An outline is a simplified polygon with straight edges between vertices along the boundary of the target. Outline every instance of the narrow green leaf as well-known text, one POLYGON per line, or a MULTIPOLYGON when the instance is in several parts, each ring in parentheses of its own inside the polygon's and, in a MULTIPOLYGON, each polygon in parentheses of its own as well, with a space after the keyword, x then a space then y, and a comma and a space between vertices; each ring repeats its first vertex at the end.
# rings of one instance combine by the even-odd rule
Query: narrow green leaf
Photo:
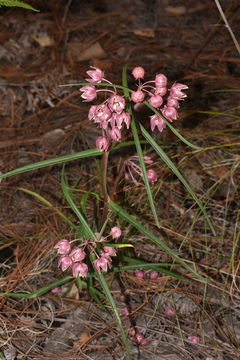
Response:
POLYGON ((142 133, 145 138, 158 154, 162 159, 178 178, 182 183, 189 193, 193 198, 196 202, 201 210, 214 236, 216 236, 216 233, 214 228, 208 216, 204 206, 200 200, 198 198, 190 186, 177 168, 171 160, 155 141, 142 125, 140 123, 140 128, 142 133))
POLYGON ((141 168, 146 191, 147 193, 148 199, 151 209, 157 227, 161 227, 158 219, 157 212, 155 207, 151 190, 147 176, 143 155, 140 143, 136 124, 135 118, 134 118, 131 106, 129 104, 128 110, 126 110, 130 113, 131 117, 131 127, 138 156, 138 158, 141 168))
POLYGON ((102 151, 101 153, 98 149, 90 149, 74 154, 66 155, 38 162, 21 167, 3 174, 0 174, 0 179, 2 179, 19 174, 42 168, 59 164, 79 159, 84 158, 102 155, 102 151))
POLYGON ((140 223, 124 210, 117 204, 112 201, 109 201, 108 204, 109 208, 113 211, 119 215, 129 223, 134 226, 137 230, 146 236, 152 241, 165 251, 175 260, 187 270, 194 275, 199 279, 206 282, 207 280, 208 279, 202 277, 183 260, 172 250, 162 241, 155 235, 148 230, 140 223))
POLYGON ((77 226, 63 213, 58 209, 51 204, 50 202, 40 195, 34 192, 24 188, 20 188, 18 189, 34 197, 40 201, 45 205, 49 207, 54 209, 57 214, 69 225, 76 231, 78 231, 78 226, 77 226))
POLYGON ((32 7, 32 6, 21 1, 9 0, 0 0, 0 8, 1 6, 14 7, 19 7, 30 10, 37 12, 39 12, 40 11, 36 9, 32 7))

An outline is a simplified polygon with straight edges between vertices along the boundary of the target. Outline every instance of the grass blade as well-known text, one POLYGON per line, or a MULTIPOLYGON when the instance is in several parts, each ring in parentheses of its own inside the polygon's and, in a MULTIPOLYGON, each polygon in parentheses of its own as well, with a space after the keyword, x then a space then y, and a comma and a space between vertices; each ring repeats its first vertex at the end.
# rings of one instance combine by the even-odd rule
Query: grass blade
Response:
POLYGON ((109 208, 113 211, 119 215, 125 220, 132 225, 140 232, 146 236, 152 241, 165 251, 175 260, 187 270, 194 275, 199 279, 205 282, 207 281, 207 279, 202 277, 183 260, 172 250, 162 241, 156 236, 148 230, 139 222, 135 219, 117 204, 112 201, 109 201, 108 204, 109 208))
POLYGON ((214 236, 216 236, 216 233, 214 228, 208 216, 204 206, 202 203, 195 194, 194 192, 183 176, 171 160, 155 141, 142 125, 140 123, 140 127, 142 134, 145 138, 158 154, 162 159, 178 178, 196 202, 201 210, 214 236))

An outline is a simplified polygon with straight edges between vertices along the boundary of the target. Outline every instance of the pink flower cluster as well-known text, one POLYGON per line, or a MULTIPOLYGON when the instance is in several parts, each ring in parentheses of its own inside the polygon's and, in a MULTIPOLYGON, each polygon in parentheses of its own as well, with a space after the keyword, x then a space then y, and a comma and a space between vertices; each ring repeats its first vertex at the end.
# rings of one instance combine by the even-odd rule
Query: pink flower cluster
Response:
POLYGON ((149 343, 149 339, 146 338, 141 332, 136 329, 131 329, 130 332, 132 342, 137 345, 145 345, 149 343))
MULTIPOLYGON (((132 73, 135 79, 139 81, 138 90, 131 93, 131 100, 137 104, 143 102, 146 96, 148 97, 148 101, 150 105, 158 110, 165 118, 171 122, 177 119, 178 115, 177 109, 180 107, 179 102, 180 100, 184 100, 187 96, 182 90, 188 89, 188 86, 180 83, 175 82, 168 90, 167 87, 168 78, 163 74, 157 74, 154 81, 150 81, 143 83, 139 80, 144 77, 145 70, 141 67, 137 67, 133 69, 132 73), (165 101, 163 98, 169 90, 169 93, 165 101)), ((166 125, 163 118, 156 114, 155 114, 150 117, 150 123, 152 132, 156 126, 161 133, 166 125)))
MULTIPOLYGON (((96 147, 101 151, 107 151, 113 141, 121 142, 123 124, 129 129, 131 121, 131 117, 129 113, 125 111, 126 106, 126 102, 125 98, 117 93, 117 90, 111 82, 104 78, 104 72, 100 69, 95 67, 91 67, 92 70, 86 71, 89 77, 85 80, 90 83, 81 87, 80 90, 82 92, 81 96, 85 102, 91 102, 97 98, 97 93, 103 92, 109 94, 108 98, 98 105, 92 105, 89 110, 88 118, 100 127, 103 134, 96 139, 96 147), (94 86, 103 82, 105 82, 105 88, 99 89, 94 86), (107 84, 112 86, 106 87, 107 84)), ((167 87, 168 78, 163 74, 157 74, 154 80, 141 83, 146 71, 142 67, 138 66, 133 69, 132 74, 138 82, 138 86, 137 90, 131 92, 131 100, 137 104, 142 103, 146 97, 151 106, 158 110, 165 118, 171 122, 177 119, 178 115, 179 102, 188 96, 181 90, 189 89, 187 85, 175 82, 168 90, 167 87), (162 98, 168 93, 167 99, 162 98)), ((152 132, 157 127, 161 133, 166 125, 163 117, 155 114, 150 117, 150 123, 152 132)))
POLYGON ((136 270, 134 274, 135 276, 136 277, 142 279, 149 278, 147 279, 153 280, 157 279, 159 275, 157 271, 151 270, 152 271, 147 270, 147 271, 140 270, 136 270))
MULTIPOLYGON (((130 157, 125 161, 125 179, 130 181, 134 183, 135 185, 139 185, 139 183, 136 178, 135 175, 136 174, 141 177, 143 177, 142 171, 140 166, 138 164, 138 155, 134 155, 130 157)), ((153 169, 149 169, 147 170, 147 174, 148 182, 152 184, 156 182, 158 178, 157 175, 156 171, 153 169)), ((144 163, 148 165, 153 163, 153 162, 149 156, 144 156, 143 159, 144 159, 144 163)))
MULTIPOLYGON (((76 277, 78 276, 83 278, 87 276, 89 269, 87 264, 83 261, 88 256, 94 252, 96 259, 93 263, 95 268, 99 273, 101 270, 106 271, 111 267, 112 256, 116 256, 116 249, 110 246, 102 246, 99 254, 96 250, 96 243, 93 239, 82 240, 81 245, 72 248, 70 243, 67 239, 63 239, 58 241, 54 248, 57 249, 57 253, 61 255, 58 261, 58 266, 61 267, 62 271, 66 271, 67 269, 71 268, 73 276, 76 277)), ((114 239, 121 237, 121 229, 118 227, 113 227, 110 232, 110 236, 114 239)), ((103 243, 106 242, 106 237, 99 238, 99 233, 95 233, 99 243, 103 243)))

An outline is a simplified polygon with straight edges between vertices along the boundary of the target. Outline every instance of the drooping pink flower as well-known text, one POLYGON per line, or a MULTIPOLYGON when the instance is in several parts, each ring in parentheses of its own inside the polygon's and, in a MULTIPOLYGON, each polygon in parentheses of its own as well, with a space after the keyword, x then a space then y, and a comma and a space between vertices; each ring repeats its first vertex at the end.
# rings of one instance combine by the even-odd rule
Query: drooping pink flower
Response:
POLYGON ((74 277, 78 277, 76 276, 82 277, 86 277, 88 272, 88 266, 84 263, 74 263, 72 266, 72 272, 74 277))
POLYGON ((175 83, 171 86, 170 91, 170 96, 178 100, 181 100, 188 96, 183 92, 181 91, 189 88, 187 87, 189 86, 179 83, 175 83))
POLYGON ((116 125, 120 130, 122 127, 123 122, 124 122, 128 130, 131 122, 131 117, 129 113, 123 111, 121 114, 116 114, 115 118, 116 124, 116 125))
POLYGON ((146 338, 145 337, 142 333, 137 330, 136 329, 135 333, 132 338, 132 342, 137 345, 145 345, 149 343, 149 340, 146 338))
POLYGON ((166 126, 166 124, 163 119, 159 116, 155 114, 151 116, 150 115, 150 120, 151 130, 153 131, 157 125, 157 127, 160 132, 164 131, 163 130, 166 126))
POLYGON ((109 139, 104 136, 102 137, 97 137, 96 142, 96 146, 98 150, 102 152, 107 151, 111 143, 110 139, 109 139))
POLYGON ((176 120, 178 116, 177 110, 173 107, 170 107, 165 105, 163 109, 161 111, 163 115, 164 116, 171 122, 173 121, 171 120, 176 120))
POLYGON ((73 262, 81 262, 86 257, 86 253, 85 252, 82 248, 76 247, 74 248, 73 248, 71 252, 70 251, 69 255, 71 258, 73 262))
POLYGON ((167 107, 173 107, 177 109, 178 107, 179 109, 179 103, 177 99, 170 96, 169 96, 167 100, 167 107))
POLYGON ((98 68, 94 67, 91 66, 92 69, 94 69, 94 70, 90 70, 86 72, 90 78, 86 79, 86 81, 96 83, 100 83, 102 80, 104 76, 104 72, 98 68))
POLYGON ((54 247, 54 248, 58 249, 57 253, 63 255, 67 255, 69 252, 71 248, 71 246, 68 240, 64 239, 61 240, 60 239, 54 247))
POLYGON ((163 102, 163 100, 162 96, 158 95, 153 95, 155 96, 151 96, 149 100, 148 100, 151 106, 154 106, 152 107, 157 108, 161 106, 163 102))
POLYGON ((157 74, 155 78, 156 89, 157 88, 161 88, 166 87, 167 83, 167 77, 163 74, 157 74))
POLYGON ((67 269, 73 265, 73 262, 70 256, 67 256, 63 255, 59 258, 58 265, 60 268, 61 266, 62 271, 66 271, 67 269))
POLYGON ((97 106, 96 105, 92 105, 89 110, 88 115, 88 119, 90 120, 94 120, 95 118, 95 113, 97 106))
POLYGON ((107 272, 108 267, 110 264, 110 262, 108 258, 106 257, 100 257, 94 261, 94 266, 99 273, 101 270, 101 269, 106 272, 107 272))
POLYGON ((134 276, 138 278, 143 279, 145 275, 144 271, 140 270, 136 270, 134 274, 134 276))
POLYGON ((189 88, 187 85, 180 83, 175 82, 172 86, 171 89, 185 90, 189 88))
POLYGON ((116 95, 112 95, 108 100, 108 106, 111 111, 115 111, 117 114, 121 114, 124 109, 125 109, 126 103, 126 102, 123 96, 116 95))
POLYGON ((120 308, 119 313, 123 316, 128 316, 129 314, 129 312, 127 308, 126 307, 121 309, 120 308))
POLYGON ((135 67, 132 71, 132 74, 136 80, 143 78, 144 78, 145 72, 145 71, 142 67, 138 66, 139 67, 135 67))
POLYGON ((151 272, 150 270, 149 277, 152 281, 153 280, 157 279, 159 275, 157 271, 152 270, 151 272))
POLYGON ((157 178, 157 174, 156 171, 152 169, 148 169, 147 172, 147 177, 149 182, 152 183, 156 182, 158 177, 157 178))
POLYGON ((140 90, 136 90, 138 91, 133 91, 131 94, 131 100, 136 103, 140 103, 144 100, 145 96, 144 92, 140 90))
POLYGON ((95 86, 91 85, 86 85, 82 87, 79 90, 83 92, 81 96, 86 102, 89 102, 95 99, 97 95, 95 86))
POLYGON ((119 227, 115 226, 116 227, 111 228, 110 234, 113 239, 116 239, 120 237, 122 233, 121 229, 119 227))
POLYGON ((105 253, 106 254, 109 256, 115 256, 117 255, 116 250, 114 247, 106 246, 105 247, 104 245, 103 250, 105 253))
POLYGON ((94 115, 95 119, 96 122, 101 123, 105 122, 111 118, 112 114, 111 110, 110 110, 106 104, 101 104, 96 107, 94 115))
POLYGON ((168 306, 164 308, 164 311, 166 315, 170 317, 175 316, 175 312, 173 308, 169 306, 168 306))
POLYGON ((188 340, 192 342, 192 343, 196 343, 196 344, 200 343, 200 338, 197 336, 188 336, 188 340))
POLYGON ((156 87, 154 93, 156 95, 164 96, 167 92, 167 88, 165 86, 163 87, 156 87))
POLYGON ((121 132, 118 127, 114 127, 114 128, 108 130, 108 133, 111 138, 115 141, 119 142, 121 139, 121 132))

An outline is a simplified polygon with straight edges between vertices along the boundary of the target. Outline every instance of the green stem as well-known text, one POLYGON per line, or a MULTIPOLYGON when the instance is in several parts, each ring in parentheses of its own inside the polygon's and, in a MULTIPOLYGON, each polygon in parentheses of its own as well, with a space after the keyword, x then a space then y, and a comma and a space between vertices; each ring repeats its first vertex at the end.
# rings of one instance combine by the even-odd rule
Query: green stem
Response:
POLYGON ((107 170, 108 162, 109 152, 104 152, 102 158, 102 166, 101 170, 102 174, 101 183, 104 199, 104 203, 102 216, 101 221, 101 226, 103 226, 108 214, 108 201, 110 200, 107 189, 107 170))

